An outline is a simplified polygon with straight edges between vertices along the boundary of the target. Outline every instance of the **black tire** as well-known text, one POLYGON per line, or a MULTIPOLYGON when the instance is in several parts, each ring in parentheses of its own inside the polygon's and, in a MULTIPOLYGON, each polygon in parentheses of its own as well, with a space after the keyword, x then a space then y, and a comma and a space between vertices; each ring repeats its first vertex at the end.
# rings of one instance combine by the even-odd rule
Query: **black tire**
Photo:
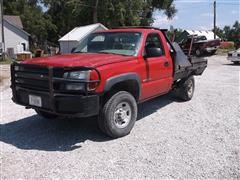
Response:
POLYGON ((54 119, 58 118, 58 115, 54 114, 39 110, 35 110, 38 115, 46 119, 54 119))
POLYGON ((178 98, 185 101, 190 101, 192 98, 194 93, 195 87, 195 81, 193 76, 190 76, 190 77, 181 81, 178 85, 178 86, 175 91, 178 98))
POLYGON ((137 104, 135 98, 129 93, 125 91, 119 91, 109 98, 104 105, 99 116, 98 121, 99 128, 100 128, 102 132, 113 138, 117 138, 122 137, 128 135, 131 131, 134 125, 137 118, 137 104), (129 119, 125 122, 122 117, 120 111, 122 107, 122 111, 124 111, 125 119, 129 119), (127 109, 128 110, 123 110, 125 109, 123 108, 127 109), (124 106, 124 102, 125 103, 125 107, 124 106), (125 124, 123 123, 126 122, 125 124))
POLYGON ((240 63, 240 62, 232 62, 236 65, 239 65, 240 63))
POLYGON ((210 54, 211 55, 215 55, 217 50, 213 50, 210 54))

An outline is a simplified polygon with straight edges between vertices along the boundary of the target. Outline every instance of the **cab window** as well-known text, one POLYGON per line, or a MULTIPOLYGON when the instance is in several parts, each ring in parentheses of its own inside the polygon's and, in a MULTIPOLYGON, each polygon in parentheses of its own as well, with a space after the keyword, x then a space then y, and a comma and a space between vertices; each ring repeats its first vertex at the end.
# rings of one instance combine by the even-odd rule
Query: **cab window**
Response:
MULTIPOLYGON (((146 49, 153 48, 158 48, 160 49, 162 53, 161 53, 157 56, 163 56, 165 54, 164 51, 163 45, 161 40, 159 36, 160 35, 156 33, 152 33, 148 35, 146 40, 145 47, 146 49)), ((156 57, 156 56, 157 55, 153 56, 156 57)))

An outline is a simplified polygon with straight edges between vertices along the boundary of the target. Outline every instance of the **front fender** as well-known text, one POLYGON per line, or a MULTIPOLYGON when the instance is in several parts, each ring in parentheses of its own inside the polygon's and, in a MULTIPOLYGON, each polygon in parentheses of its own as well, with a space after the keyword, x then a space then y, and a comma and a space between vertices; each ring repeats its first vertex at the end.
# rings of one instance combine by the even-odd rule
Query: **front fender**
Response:
POLYGON ((106 80, 106 82, 104 86, 104 92, 108 92, 113 86, 121 82, 132 80, 137 82, 139 91, 139 98, 141 94, 141 81, 139 75, 136 73, 124 73, 126 74, 122 74, 114 76, 106 80))

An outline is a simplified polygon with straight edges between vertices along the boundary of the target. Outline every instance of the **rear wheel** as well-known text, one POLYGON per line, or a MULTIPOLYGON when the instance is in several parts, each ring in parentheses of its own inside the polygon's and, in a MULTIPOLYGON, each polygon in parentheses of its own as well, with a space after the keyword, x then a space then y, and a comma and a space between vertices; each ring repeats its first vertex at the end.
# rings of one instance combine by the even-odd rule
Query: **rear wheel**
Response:
POLYGON ((137 118, 137 104, 135 98, 129 93, 125 91, 120 91, 115 94, 109 99, 108 99, 103 108, 99 118, 98 119, 98 123, 101 130, 109 136, 115 138, 117 138, 125 136, 129 134, 133 127, 137 118))
POLYGON ((213 50, 210 54, 211 55, 215 55, 217 50, 213 50))
POLYGON ((58 118, 58 115, 54 114, 39 110, 35 110, 38 115, 46 119, 54 119, 58 118))
POLYGON ((194 78, 195 77, 191 76, 190 77, 184 80, 182 80, 182 83, 181 81, 175 91, 178 98, 183 99, 181 100, 187 101, 191 100, 193 96, 195 88, 195 83, 194 78))

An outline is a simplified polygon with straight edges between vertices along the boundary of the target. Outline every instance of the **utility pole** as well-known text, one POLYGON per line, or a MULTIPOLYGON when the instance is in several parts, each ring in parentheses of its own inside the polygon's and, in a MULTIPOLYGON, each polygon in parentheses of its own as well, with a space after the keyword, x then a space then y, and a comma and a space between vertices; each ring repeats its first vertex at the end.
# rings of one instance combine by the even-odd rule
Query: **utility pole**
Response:
POLYGON ((214 0, 214 39, 216 39, 216 0, 214 0))

